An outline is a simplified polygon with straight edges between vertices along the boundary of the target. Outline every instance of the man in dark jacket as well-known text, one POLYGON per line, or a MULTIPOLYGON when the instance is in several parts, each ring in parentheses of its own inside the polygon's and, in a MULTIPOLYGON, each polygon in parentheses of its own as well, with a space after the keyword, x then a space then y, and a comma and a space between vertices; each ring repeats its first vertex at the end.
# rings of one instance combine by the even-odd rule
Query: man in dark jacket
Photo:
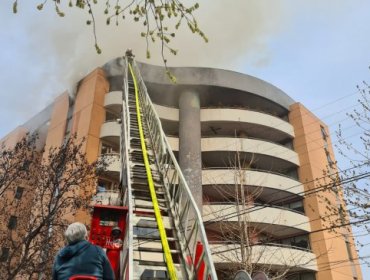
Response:
POLYGON ((60 250, 55 259, 53 270, 53 280, 68 280, 72 276, 80 275, 93 276, 100 280, 114 280, 114 274, 108 259, 103 249, 90 243, 86 240, 87 236, 86 226, 81 223, 72 223, 66 230, 65 235, 68 245, 61 250, 60 250))

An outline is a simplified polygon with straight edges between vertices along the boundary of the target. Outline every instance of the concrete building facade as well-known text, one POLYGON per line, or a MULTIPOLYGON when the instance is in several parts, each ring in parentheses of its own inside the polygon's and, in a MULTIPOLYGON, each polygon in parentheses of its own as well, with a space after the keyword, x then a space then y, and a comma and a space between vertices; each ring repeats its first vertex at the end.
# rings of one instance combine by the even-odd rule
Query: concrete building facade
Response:
MULTIPOLYGON (((335 173, 334 157, 328 127, 303 106, 276 87, 259 79, 243 74, 218 69, 183 67, 169 69, 177 77, 177 84, 171 84, 162 67, 138 63, 142 76, 168 139, 176 156, 203 216, 216 267, 223 279, 229 268, 240 261, 240 240, 232 237, 235 232, 235 225, 240 225, 241 217, 250 234, 247 241, 253 255, 249 261, 261 268, 268 267, 271 272, 290 270, 285 277, 293 280, 337 280, 362 279, 358 258, 351 235, 347 231, 333 232, 326 230, 331 227, 321 219, 325 214, 325 204, 321 201, 326 198, 336 203, 342 194, 338 191, 308 195, 308 192, 326 183, 325 178, 321 179, 324 169, 335 173), (242 205, 234 201, 243 201, 242 205)), ((106 172, 99 180, 98 185, 90 188, 97 191, 95 199, 100 202, 117 200, 119 194, 120 146, 123 78, 124 71, 122 58, 117 58, 97 69, 81 80, 73 97, 66 93, 61 94, 45 111, 34 118, 32 127, 23 126, 17 130, 32 131, 42 128, 46 148, 61 145, 66 137, 74 133, 86 139, 84 148, 89 160, 94 161, 100 156, 109 156, 111 160, 106 172)), ((89 224, 90 215, 82 211, 75 216, 77 220, 89 224)))

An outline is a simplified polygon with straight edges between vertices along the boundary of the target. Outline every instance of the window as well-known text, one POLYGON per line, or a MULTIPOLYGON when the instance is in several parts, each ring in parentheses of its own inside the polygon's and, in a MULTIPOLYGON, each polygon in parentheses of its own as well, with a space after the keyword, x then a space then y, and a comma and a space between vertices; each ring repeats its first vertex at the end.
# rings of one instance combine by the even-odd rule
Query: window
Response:
POLYGON ((329 147, 328 148, 328 143, 326 140, 324 143, 324 147, 325 151, 327 151, 329 147))
POLYGON ((315 280, 316 278, 314 273, 310 272, 306 272, 301 273, 297 272, 295 274, 289 275, 287 277, 288 280, 315 280))
POLYGON ((15 216, 11 216, 9 220, 8 227, 11 231, 12 230, 16 228, 17 224, 17 217, 15 216))
POLYGON ((280 206, 299 212, 304 213, 304 209, 303 202, 302 200, 293 202, 289 203, 283 204, 280 206))
POLYGON ((330 167, 332 167, 334 163, 330 156, 331 155, 327 153, 326 155, 327 159, 328 162, 330 167))
POLYGON ((289 208, 296 211, 304 213, 303 201, 296 201, 298 202, 294 202, 290 203, 289 208))
MULTIPOLYGON (((347 240, 345 241, 347 253, 350 261, 353 261, 353 256, 351 251, 351 247, 349 241, 347 240)), ((347 236, 346 239, 348 239, 347 236)))
POLYGON ((322 126, 320 126, 322 137, 323 139, 327 139, 328 137, 328 135, 324 127, 322 126))
POLYGON ((3 247, 2 249, 1 247, 0 262, 4 262, 7 261, 7 260, 9 256, 9 248, 7 248, 3 247))
POLYGON ((70 134, 71 134, 72 122, 72 116, 69 116, 67 119, 65 134, 65 137, 68 138, 69 138, 70 134))
POLYGON ((303 235, 301 236, 292 237, 285 239, 281 240, 281 244, 286 245, 292 246, 304 249, 310 249, 309 239, 307 235, 303 235))
POLYGON ((100 214, 100 225, 103 226, 109 226, 113 227, 118 225, 119 218, 119 214, 115 212, 111 212, 107 210, 102 210, 100 214))
POLYGON ((71 134, 72 127, 73 121, 72 122, 73 115, 73 104, 71 104, 72 106, 70 106, 68 110, 66 122, 65 135, 65 139, 69 139, 69 138, 71 134))
POLYGON ((106 122, 115 121, 121 117, 117 114, 107 111, 106 112, 106 120, 105 120, 106 122))
POLYGON ((310 245, 309 243, 308 236, 304 235, 306 236, 299 236, 294 238, 294 244, 296 245, 293 245, 301 248, 310 249, 310 245))
POLYGON ((15 198, 17 199, 21 199, 21 198, 23 194, 24 188, 22 187, 17 187, 15 194, 15 198))
POLYGON ((101 148, 101 153, 102 155, 107 154, 118 154, 120 150, 119 151, 119 146, 107 144, 108 143, 102 143, 101 148))

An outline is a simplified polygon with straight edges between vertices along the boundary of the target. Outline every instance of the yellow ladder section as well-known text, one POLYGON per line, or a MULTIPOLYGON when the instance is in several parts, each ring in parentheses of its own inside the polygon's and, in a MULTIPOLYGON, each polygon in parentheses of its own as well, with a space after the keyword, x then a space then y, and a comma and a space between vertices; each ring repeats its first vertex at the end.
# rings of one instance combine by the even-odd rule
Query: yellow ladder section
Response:
POLYGON ((136 105, 136 109, 138 124, 140 139, 143 155, 147 178, 150 192, 154 210, 159 232, 168 270, 169 276, 171 280, 177 280, 177 277, 173 261, 168 242, 167 237, 159 207, 154 185, 147 152, 141 119, 140 110, 140 106, 138 90, 137 81, 134 72, 130 63, 129 62, 128 66, 133 79, 134 84, 136 105))

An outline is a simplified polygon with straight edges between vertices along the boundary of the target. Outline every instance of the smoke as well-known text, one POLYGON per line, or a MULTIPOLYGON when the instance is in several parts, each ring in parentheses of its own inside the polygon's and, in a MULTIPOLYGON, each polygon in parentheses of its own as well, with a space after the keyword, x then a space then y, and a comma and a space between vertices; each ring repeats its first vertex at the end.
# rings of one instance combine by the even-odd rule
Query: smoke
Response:
MULTIPOLYGON (((0 117, 2 121, 12 116, 12 122, 0 123, 0 136, 26 120, 46 106, 59 94, 68 89, 71 94, 77 82, 92 70, 113 58, 124 55, 126 48, 132 48, 138 60, 154 64, 162 64, 158 46, 152 46, 152 59, 145 60, 145 42, 140 36, 141 26, 128 19, 118 26, 112 25, 106 26, 102 7, 95 6, 95 15, 99 24, 97 28, 98 40, 103 51, 101 55, 96 54, 91 27, 85 24, 89 17, 86 11, 64 7, 65 17, 60 19, 55 13, 51 2, 40 12, 36 10, 37 1, 19 1, 19 13, 12 15, 11 3, 0 3, 0 35, 2 39, 2 51, 0 55, 0 62, 3 68, 0 77, 1 88, 0 97, 10 106, 3 106, 0 117)), ((271 40, 285 30, 294 16, 296 9, 292 8, 292 1, 235 0, 231 1, 219 0, 199 0, 201 7, 195 14, 201 28, 210 39, 208 44, 185 28, 179 29, 172 46, 180 51, 177 56, 167 55, 170 66, 199 66, 238 69, 240 65, 247 62, 254 67, 266 67, 272 60, 270 45, 271 40)), ((99 1, 103 6, 103 1, 99 1)))

